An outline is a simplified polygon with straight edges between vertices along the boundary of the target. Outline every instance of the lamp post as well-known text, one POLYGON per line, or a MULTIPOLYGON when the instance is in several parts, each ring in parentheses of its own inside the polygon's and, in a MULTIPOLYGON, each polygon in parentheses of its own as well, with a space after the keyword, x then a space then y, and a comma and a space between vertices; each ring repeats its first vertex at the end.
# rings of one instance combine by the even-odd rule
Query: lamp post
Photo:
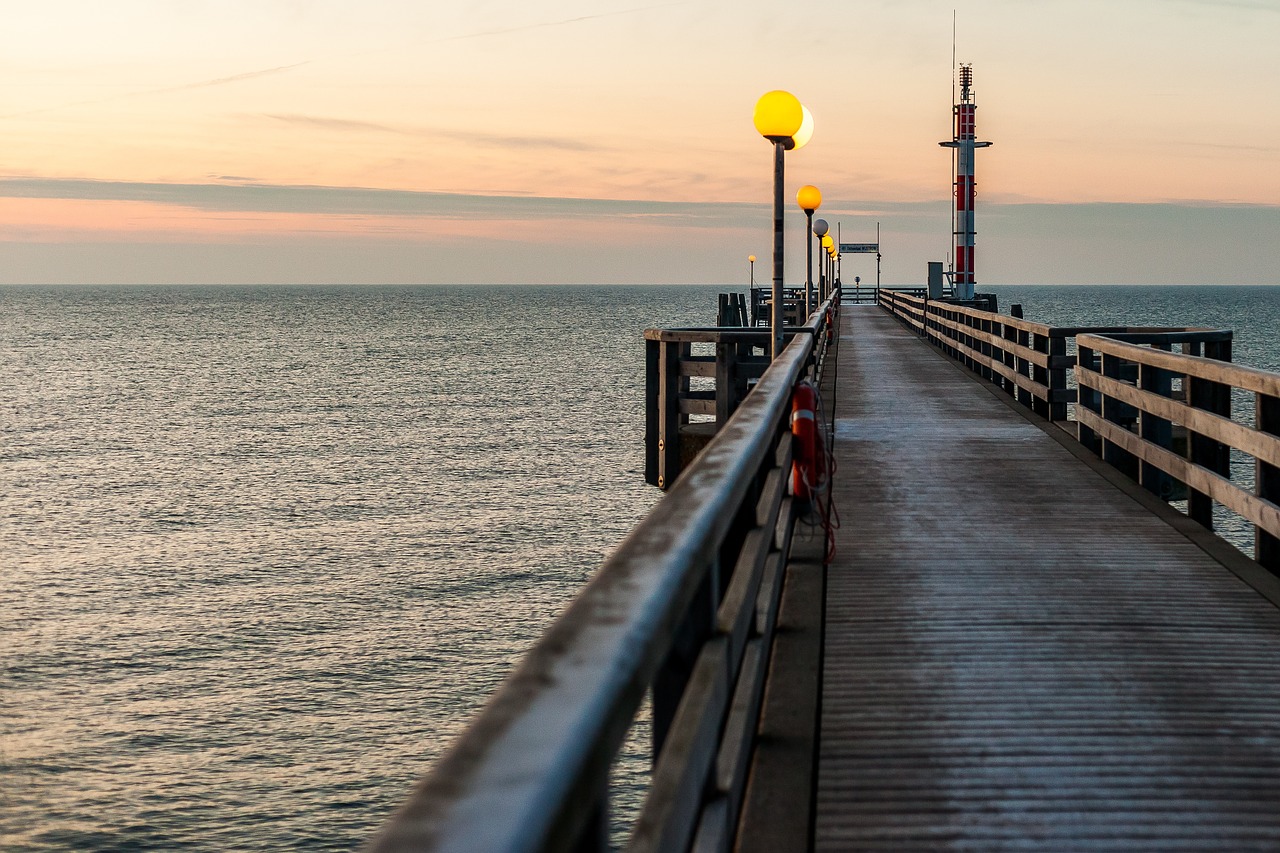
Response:
POLYGON ((805 107, 790 93, 775 89, 760 97, 754 108, 753 121, 758 132, 774 146, 774 228, 771 327, 771 359, 776 359, 783 349, 783 201, 784 151, 803 146, 812 132, 812 119, 805 107))
POLYGON ((749 255, 748 259, 750 267, 750 286, 754 289, 754 264, 756 260, 756 255, 749 255))
MULTIPOLYGON (((811 232, 819 241, 820 246, 823 237, 827 234, 829 226, 825 219, 819 219, 812 221, 811 232)), ((828 281, 825 274, 826 268, 826 264, 825 260, 820 259, 820 301, 825 300, 828 295, 828 281)))
POLYGON ((833 256, 834 248, 834 240, 829 232, 821 237, 821 244, 827 255, 827 268, 828 292, 832 291, 835 285, 833 256))
MULTIPOLYGON (((804 185, 797 193, 797 203, 806 216, 806 234, 811 230, 814 212, 820 207, 822 198, 820 190, 816 187, 811 185, 804 185)), ((806 272, 805 295, 805 312, 806 320, 809 313, 814 309, 813 296, 812 267, 812 242, 806 238, 806 272)))

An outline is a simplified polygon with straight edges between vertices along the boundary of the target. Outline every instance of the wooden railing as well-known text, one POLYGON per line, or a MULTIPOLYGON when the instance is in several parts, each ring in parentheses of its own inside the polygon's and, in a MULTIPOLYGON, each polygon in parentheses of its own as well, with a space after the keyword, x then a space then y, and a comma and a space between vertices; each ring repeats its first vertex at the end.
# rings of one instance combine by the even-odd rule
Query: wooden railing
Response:
POLYGON ((1254 528, 1254 560, 1280 574, 1280 386, 1280 375, 1231 364, 1232 332, 1205 328, 1055 327, 882 288, 881 305, 940 348, 1047 419, 1073 428, 1082 444, 1165 500, 1186 500, 1187 515, 1211 530, 1215 502, 1248 521, 1254 528), (1251 492, 1231 482, 1230 456, 1233 449, 1255 459, 1255 486, 1251 492), (1232 390, 1255 395, 1254 427, 1231 418, 1232 390), (1068 424, 1068 404, 1078 401, 1074 422, 1068 424), (1068 352, 1074 338, 1076 353, 1068 352))
POLYGON ((842 299, 845 304, 876 304, 878 300, 878 287, 872 283, 864 286, 858 282, 851 286, 847 284, 842 286, 842 299))
POLYGON ((1011 396, 1051 422, 1067 422, 1070 404, 1077 402, 1077 391, 1071 375, 1076 367, 1076 355, 1070 351, 1077 334, 1107 334, 1171 333, 1180 341, 1202 340, 1219 333, 1213 330, 1190 328, 1106 326, 1058 327, 943 301, 925 299, 922 295, 881 288, 881 305, 910 327, 981 376, 1000 386, 1011 396))
MULTIPOLYGON (((695 328, 691 329, 646 329, 646 483, 668 490, 679 475, 727 421, 769 364, 770 332, 764 329, 695 328), (697 388, 694 381, 704 379, 697 388)), ((798 334, 813 337, 812 362, 821 363, 825 359, 827 309, 835 300, 830 300, 802 326, 784 328, 784 339, 789 341, 798 334)))
POLYGON ((639 851, 728 850, 747 780, 781 596, 792 567, 792 536, 799 508, 789 494, 792 448, 789 422, 793 387, 817 369, 813 351, 824 334, 797 333, 700 455, 606 561, 571 605, 548 629, 372 845, 375 851, 527 851, 608 849, 609 772, 646 693, 651 696, 655 762, 649 787, 627 847, 639 851))
POLYGON ((1187 512, 1193 519, 1212 530, 1215 501, 1248 521, 1255 530, 1255 560, 1273 572, 1280 573, 1280 374, 1230 364, 1230 332, 1219 332, 1217 337, 1195 342, 1181 354, 1168 351, 1176 336, 1153 334, 1082 335, 1078 338, 1080 405, 1076 411, 1081 442, 1158 494, 1168 493, 1170 482, 1187 488, 1187 512), (1230 481, 1230 451, 1234 449, 1255 459, 1255 488, 1250 492, 1230 481), (1254 394, 1254 426, 1231 419, 1232 389, 1254 394), (1173 444, 1179 427, 1186 431, 1185 447, 1179 453, 1173 444))

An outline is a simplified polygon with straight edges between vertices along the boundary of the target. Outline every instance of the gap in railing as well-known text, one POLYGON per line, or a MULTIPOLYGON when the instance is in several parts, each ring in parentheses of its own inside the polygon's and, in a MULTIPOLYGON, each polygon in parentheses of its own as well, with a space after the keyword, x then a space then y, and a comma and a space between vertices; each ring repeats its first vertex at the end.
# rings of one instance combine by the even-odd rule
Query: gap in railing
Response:
POLYGON ((649 693, 644 700, 611 767, 609 785, 609 811, 608 816, 610 849, 617 852, 625 848, 650 787, 652 768, 652 705, 649 693))
MULTIPOLYGON (((715 359, 717 352, 717 347, 714 342, 704 341, 695 341, 690 344, 690 355, 697 357, 708 357, 715 359)), ((696 377, 689 377, 689 391, 716 392, 716 377, 696 377)), ((710 423, 716 420, 715 415, 701 414, 689 414, 689 423, 710 423)))

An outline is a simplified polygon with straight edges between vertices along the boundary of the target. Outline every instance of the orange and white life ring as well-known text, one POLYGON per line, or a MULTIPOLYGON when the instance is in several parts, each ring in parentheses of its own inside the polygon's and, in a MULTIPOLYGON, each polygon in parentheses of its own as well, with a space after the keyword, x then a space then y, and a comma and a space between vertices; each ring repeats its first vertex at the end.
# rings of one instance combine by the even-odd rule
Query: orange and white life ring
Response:
POLYGON ((816 390, 810 381, 802 381, 794 388, 791 421, 793 447, 792 494, 799 500, 810 500, 819 490, 826 470, 824 449, 817 418, 818 400, 816 390))

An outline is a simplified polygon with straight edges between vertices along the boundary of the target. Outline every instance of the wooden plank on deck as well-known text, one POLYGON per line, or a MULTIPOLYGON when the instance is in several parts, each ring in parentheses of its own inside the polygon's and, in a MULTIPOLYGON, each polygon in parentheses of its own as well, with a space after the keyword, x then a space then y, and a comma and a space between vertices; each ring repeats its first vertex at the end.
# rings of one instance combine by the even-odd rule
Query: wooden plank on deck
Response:
POLYGON ((1162 518, 1082 462, 1057 441, 878 308, 845 305, 838 378, 835 500, 843 521, 836 560, 829 570, 815 841, 817 850, 1280 850, 1280 611, 1162 518))

